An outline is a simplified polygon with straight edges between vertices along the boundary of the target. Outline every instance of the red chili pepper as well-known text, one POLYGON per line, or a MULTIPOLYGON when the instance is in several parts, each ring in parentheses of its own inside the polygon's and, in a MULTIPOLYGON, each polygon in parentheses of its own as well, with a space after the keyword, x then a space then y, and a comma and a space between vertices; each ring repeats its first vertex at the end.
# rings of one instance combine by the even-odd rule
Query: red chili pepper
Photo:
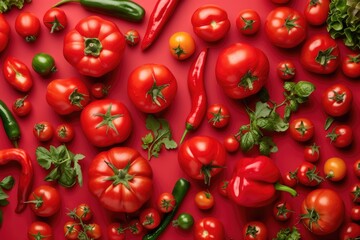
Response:
POLYGON ((207 100, 205 87, 204 82, 204 70, 207 56, 208 48, 204 48, 199 54, 196 60, 192 64, 190 68, 187 81, 190 94, 191 98, 192 105, 191 110, 187 117, 186 122, 186 127, 181 139, 180 142, 181 144, 189 130, 195 130, 199 126, 205 115, 207 110, 207 100))
POLYGON ((276 192, 277 190, 289 192, 292 196, 296 196, 297 194, 295 190, 289 187, 278 183, 281 177, 279 169, 271 159, 265 156, 261 156, 254 158, 244 158, 238 161, 227 189, 229 198, 241 206, 250 207, 260 207, 265 206, 273 202, 277 198, 276 192))
POLYGON ((144 50, 148 48, 157 38, 170 17, 171 17, 179 1, 180 0, 158 0, 150 16, 146 32, 141 43, 141 49, 144 50))
POLYGON ((11 148, 7 149, 0 150, 0 165, 3 165, 11 161, 15 161, 21 164, 22 169, 21 174, 19 179, 18 194, 17 192, 18 198, 17 206, 15 212, 18 213, 22 212, 26 206, 25 202, 27 199, 30 192, 33 175, 33 169, 31 160, 28 154, 24 150, 16 148, 11 148))
POLYGON ((5 78, 9 84, 10 84, 16 89, 22 92, 27 92, 32 88, 33 84, 33 80, 30 72, 27 66, 22 62, 18 59, 10 56, 8 57, 7 57, 3 65, 3 73, 5 78))

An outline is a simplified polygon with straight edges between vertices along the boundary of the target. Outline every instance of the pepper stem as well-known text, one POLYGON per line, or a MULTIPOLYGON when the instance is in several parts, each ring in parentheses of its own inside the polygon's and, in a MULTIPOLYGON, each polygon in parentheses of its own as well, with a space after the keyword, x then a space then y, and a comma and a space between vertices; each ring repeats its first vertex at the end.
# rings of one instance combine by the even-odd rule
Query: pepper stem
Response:
POLYGON ((180 143, 181 144, 185 138, 188 132, 193 129, 193 126, 191 124, 187 123, 186 122, 186 127, 184 132, 181 138, 180 143))
POLYGON ((277 183, 274 184, 275 189, 279 191, 283 191, 288 192, 291 196, 296 197, 297 195, 296 189, 295 191, 293 188, 292 188, 288 186, 281 184, 277 182, 277 183))
POLYGON ((80 0, 61 0, 61 1, 57 3, 54 5, 53 6, 53 7, 57 7, 70 2, 80 2, 80 0))

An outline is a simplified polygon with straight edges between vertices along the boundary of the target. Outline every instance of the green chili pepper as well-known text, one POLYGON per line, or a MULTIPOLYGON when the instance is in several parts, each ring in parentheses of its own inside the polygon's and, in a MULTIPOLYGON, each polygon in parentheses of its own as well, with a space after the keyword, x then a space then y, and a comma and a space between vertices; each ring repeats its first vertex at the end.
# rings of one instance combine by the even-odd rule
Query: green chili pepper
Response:
POLYGON ((143 20, 145 13, 144 8, 138 4, 132 1, 124 0, 62 0, 53 6, 56 7, 69 2, 78 2, 85 8, 91 11, 113 16, 127 20, 133 22, 139 22, 143 20))
POLYGON ((20 138, 21 135, 19 126, 16 120, 11 112, 4 102, 1 99, 0 101, 0 115, 6 134, 8 137, 13 143, 15 147, 18 147, 18 143, 17 142, 20 138))
POLYGON ((180 178, 176 183, 173 189, 172 193, 175 198, 176 202, 176 204, 173 210, 164 216, 162 221, 158 227, 151 232, 147 234, 143 237, 143 240, 154 240, 158 238, 164 231, 175 215, 181 203, 185 197, 190 187, 190 183, 186 179, 180 178))

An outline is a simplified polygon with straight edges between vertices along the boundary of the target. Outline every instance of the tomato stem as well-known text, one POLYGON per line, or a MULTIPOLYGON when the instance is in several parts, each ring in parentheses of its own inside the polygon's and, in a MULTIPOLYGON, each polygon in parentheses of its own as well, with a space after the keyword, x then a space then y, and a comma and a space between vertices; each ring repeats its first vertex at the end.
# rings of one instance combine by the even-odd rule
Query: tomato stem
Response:
POLYGON ((296 189, 295 191, 293 188, 292 188, 288 186, 281 184, 277 182, 277 183, 274 184, 275 189, 279 191, 283 191, 288 192, 291 196, 296 197, 297 195, 296 189))

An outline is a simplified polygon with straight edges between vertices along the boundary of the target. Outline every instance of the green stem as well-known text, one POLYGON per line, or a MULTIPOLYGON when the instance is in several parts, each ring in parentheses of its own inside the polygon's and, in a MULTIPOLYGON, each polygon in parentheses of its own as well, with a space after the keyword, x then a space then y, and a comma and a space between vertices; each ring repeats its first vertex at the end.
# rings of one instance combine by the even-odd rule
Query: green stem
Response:
POLYGON ((281 184, 277 182, 277 183, 274 184, 275 189, 279 191, 283 191, 288 192, 291 196, 296 197, 297 195, 296 189, 295 191, 293 188, 292 188, 288 186, 284 185, 281 184))
POLYGON ((61 1, 57 3, 54 5, 53 6, 53 7, 57 7, 70 2, 79 2, 80 4, 80 0, 61 0, 61 1))

